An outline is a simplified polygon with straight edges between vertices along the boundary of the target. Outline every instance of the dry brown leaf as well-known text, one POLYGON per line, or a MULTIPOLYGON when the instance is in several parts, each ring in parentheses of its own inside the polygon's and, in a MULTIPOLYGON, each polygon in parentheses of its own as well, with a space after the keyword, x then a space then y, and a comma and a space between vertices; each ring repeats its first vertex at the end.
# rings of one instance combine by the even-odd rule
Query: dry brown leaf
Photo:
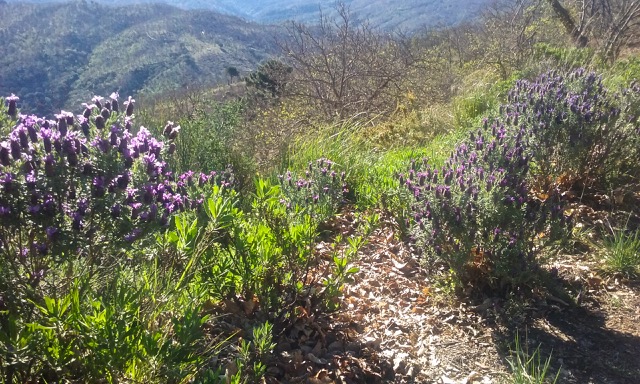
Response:
POLYGON ((246 315, 250 315, 255 311, 258 306, 258 300, 256 296, 253 296, 250 300, 246 301, 243 301, 241 304, 246 315))
POLYGON ((308 353, 307 356, 308 360, 316 364, 322 365, 326 365, 327 363, 327 361, 323 359, 317 357, 313 354, 312 353, 308 353))
POLYGON ((238 315, 242 314, 243 311, 241 309, 233 300, 225 299, 221 304, 223 313, 238 315))

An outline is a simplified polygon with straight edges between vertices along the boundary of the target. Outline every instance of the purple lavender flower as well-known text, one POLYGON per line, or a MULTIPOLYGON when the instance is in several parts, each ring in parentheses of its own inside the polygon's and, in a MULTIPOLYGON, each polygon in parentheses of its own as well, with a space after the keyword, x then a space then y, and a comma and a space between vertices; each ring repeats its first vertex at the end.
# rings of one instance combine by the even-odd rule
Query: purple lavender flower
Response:
POLYGON ((138 189, 136 188, 131 187, 127 187, 126 192, 125 190, 126 195, 125 202, 126 204, 130 204, 134 202, 137 195, 138 189))
POLYGON ((78 208, 77 211, 80 215, 85 216, 89 207, 89 202, 87 201, 88 200, 83 198, 77 201, 78 208))
POLYGON ((25 183, 28 189, 33 191, 36 187, 37 180, 37 176, 35 170, 32 170, 32 171, 25 175, 25 183))
POLYGON ((119 218, 122 212, 122 208, 120 204, 117 203, 111 207, 111 209, 110 213, 112 217, 113 218, 119 218))
POLYGON ((128 234, 124 236, 124 240, 129 243, 132 243, 139 238, 142 233, 142 230, 138 228, 135 228, 133 231, 128 234))
POLYGON ((95 125, 97 129, 104 129, 105 127, 105 120, 103 116, 101 115, 97 115, 95 118, 95 125))
POLYGON ((50 177, 54 175, 55 171, 54 172, 55 166, 55 160, 53 159, 53 155, 49 153, 44 158, 44 174, 50 177))
POLYGON ((71 154, 67 155, 67 160, 68 164, 72 167, 74 167, 78 165, 78 158, 76 153, 69 153, 71 154))
POLYGON ((82 115, 78 115, 77 118, 82 131, 85 137, 88 138, 90 133, 90 129, 89 122, 88 118, 87 118, 82 115))
POLYGON ((105 194, 105 180, 103 176, 97 176, 93 178, 92 186, 93 184, 93 195, 98 198, 103 197, 105 194))
POLYGON ((126 109, 125 114, 127 115, 125 116, 130 116, 133 114, 134 110, 134 105, 135 101, 130 95, 127 100, 123 104, 125 105, 126 109))
POLYGON ((13 159, 17 161, 21 159, 21 151, 19 139, 16 134, 15 136, 13 131, 10 136, 10 148, 13 159))
POLYGON ((90 117, 94 108, 96 108, 96 106, 97 105, 93 104, 82 103, 82 106, 85 108, 83 112, 83 117, 88 120, 90 117))
POLYGON ((150 204, 154 201, 156 193, 156 191, 153 185, 146 185, 144 188, 143 196, 142 196, 144 204, 150 204))
POLYGON ((10 145, 8 142, 4 141, 0 143, 0 164, 4 166, 8 166, 11 164, 11 160, 9 156, 9 155, 11 151, 10 145))
POLYGON ((174 140, 176 139, 181 128, 182 127, 178 125, 178 126, 173 127, 168 137, 169 137, 170 140, 174 140))
POLYGON ((81 231, 84 226, 83 221, 83 215, 76 211, 71 214, 72 222, 72 228, 77 231, 81 231))
POLYGON ((5 99, 8 104, 8 109, 7 114, 12 117, 15 118, 17 114, 17 102, 20 98, 13 94, 10 94, 12 95, 5 98, 7 99, 5 99))
POLYGON ((41 256, 45 256, 48 252, 48 246, 44 243, 36 243, 35 246, 38 252, 41 256))
POLYGON ((109 110, 110 104, 111 103, 107 102, 105 107, 103 107, 100 113, 100 114, 105 120, 105 121, 109 119, 111 115, 110 108, 109 110))
POLYGON ((163 135, 168 138, 170 134, 174 127, 174 123, 171 121, 167 121, 167 123, 164 128, 163 131, 163 135))
POLYGON ((117 125, 113 125, 111 128, 110 133, 110 144, 114 147, 119 147, 118 136, 118 135, 120 131, 119 127, 117 125))
MULTIPOLYGON (((151 221, 156 219, 158 212, 158 208, 155 204, 151 204, 149 209, 148 216, 148 220, 151 221)), ((202 204, 201 202, 200 204, 202 204)))
POLYGON ((131 209, 131 219, 134 220, 137 218, 140 212, 141 206, 142 208, 142 203, 136 202, 132 202, 134 203, 130 203, 129 205, 131 209))
POLYGON ((95 95, 92 99, 93 104, 100 110, 102 109, 102 100, 105 98, 95 95))
MULTIPOLYGON (((199 187, 203 187, 209 180, 211 178, 207 175, 203 173, 200 173, 198 177, 198 183, 199 187)), ((282 179, 282 175, 278 176, 282 179)))
POLYGON ((10 215, 11 214, 11 210, 10 207, 4 205, 0 205, 0 217, 5 217, 10 215))
POLYGON ((56 208, 56 204, 55 200, 52 195, 48 194, 44 199, 42 206, 43 211, 46 215, 50 217, 54 216, 56 208))
POLYGON ((57 120, 58 132, 59 130, 61 136, 66 136, 66 135, 68 131, 68 125, 72 125, 73 123, 73 116, 70 112, 62 111, 60 113, 55 115, 55 116, 57 120), (69 119, 71 120, 71 124, 69 124, 69 119))
POLYGON ((109 140, 100 137, 96 137, 91 144, 92 146, 97 147, 101 151, 106 154, 109 150, 111 145, 109 141, 109 140))
POLYGON ((118 102, 119 94, 116 92, 114 92, 110 95, 111 101, 112 99, 111 104, 112 110, 117 113, 118 111, 119 113, 119 106, 118 102))
POLYGON ((55 136, 50 128, 45 127, 41 127, 40 130, 40 135, 43 140, 43 145, 46 153, 51 153, 52 149, 52 141, 55 137, 55 136))
POLYGON ((9 173, 5 173, 0 179, 0 184, 3 188, 6 193, 11 193, 14 189, 14 185, 15 177, 13 174, 9 173))
POLYGON ((27 208, 27 213, 28 213, 35 216, 36 215, 40 212, 41 207, 40 204, 36 204, 32 205, 29 205, 27 208))
POLYGON ((163 163, 156 160, 155 154, 148 154, 143 156, 143 162, 146 166, 146 171, 148 175, 152 177, 156 177, 161 174, 163 163))

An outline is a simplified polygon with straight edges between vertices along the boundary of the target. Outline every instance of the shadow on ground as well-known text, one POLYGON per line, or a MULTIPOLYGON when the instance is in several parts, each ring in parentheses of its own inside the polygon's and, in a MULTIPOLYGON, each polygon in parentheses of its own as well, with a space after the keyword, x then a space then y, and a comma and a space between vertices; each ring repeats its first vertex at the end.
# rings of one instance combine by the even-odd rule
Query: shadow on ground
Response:
POLYGON ((548 376, 552 377, 560 370, 558 383, 637 384, 640 379, 640 339, 637 328, 630 332, 614 330, 607 326, 609 316, 630 316, 625 321, 637 327, 638 323, 633 311, 611 314, 601 309, 595 300, 583 306, 572 305, 561 307, 553 304, 524 323, 498 326, 495 335, 497 341, 506 347, 501 349, 505 363, 510 356, 510 348, 517 334, 524 348, 532 352, 540 345, 542 361, 551 356, 551 372, 548 376))

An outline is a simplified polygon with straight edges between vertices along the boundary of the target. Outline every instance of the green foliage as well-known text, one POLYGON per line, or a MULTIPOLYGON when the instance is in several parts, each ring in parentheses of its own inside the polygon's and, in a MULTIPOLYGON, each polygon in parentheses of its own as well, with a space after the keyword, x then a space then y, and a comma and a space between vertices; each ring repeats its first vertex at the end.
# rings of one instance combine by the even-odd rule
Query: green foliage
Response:
POLYGON ((284 93, 293 69, 282 62, 274 59, 271 59, 262 64, 245 78, 245 82, 250 91, 250 94, 255 98, 262 98, 279 99, 284 93))
POLYGON ((224 169, 230 164, 238 176, 237 178, 240 185, 246 185, 253 173, 252 159, 242 149, 235 146, 234 140, 241 121, 244 107, 243 103, 239 101, 226 102, 228 103, 209 105, 207 110, 198 110, 193 116, 180 120, 181 133, 176 141, 177 149, 173 164, 177 170, 189 170, 207 172, 216 169, 224 169))
POLYGON ((452 105, 454 116, 454 121, 457 127, 469 128, 476 123, 479 117, 485 115, 490 110, 495 99, 489 96, 482 94, 473 94, 473 95, 458 97, 453 101, 452 105))
POLYGON ((511 377, 508 382, 514 384, 545 384, 550 383, 555 384, 559 380, 560 371, 558 371, 554 377, 550 377, 549 372, 551 360, 551 355, 543 362, 539 345, 531 354, 526 344, 526 339, 524 350, 518 334, 516 334, 514 345, 514 350, 511 351, 511 356, 508 360, 511 370, 511 377))
POLYGON ((546 72, 550 68, 555 68, 562 72, 569 72, 576 69, 601 64, 597 62, 596 53, 593 49, 569 47, 540 42, 534 46, 534 53, 532 57, 527 69, 532 75, 536 76, 540 73, 546 72))
POLYGON ((235 186, 239 191, 249 185, 255 172, 256 165, 246 145, 240 138, 244 126, 246 103, 240 99, 217 102, 215 95, 202 90, 196 90, 176 95, 173 100, 151 100, 139 113, 142 123, 154 128, 158 135, 171 124, 180 133, 175 140, 175 153, 168 161, 171 168, 181 172, 191 171, 208 173, 213 170, 233 169, 235 186), (171 114, 178 118, 172 121, 161 120, 166 116, 171 114))
POLYGON ((638 179, 637 165, 640 160, 639 122, 635 112, 640 105, 640 87, 635 83, 627 84, 628 88, 614 94, 604 86, 601 76, 579 69, 564 75, 552 71, 541 76, 534 82, 520 80, 509 94, 509 103, 500 110, 507 114, 507 124, 523 127, 522 136, 526 136, 534 163, 534 174, 544 190, 553 185, 563 188, 580 187, 604 190, 615 188, 638 179))
POLYGON ((640 81, 640 57, 632 56, 618 61, 606 71, 603 81, 609 89, 616 90, 625 88, 634 81, 640 81))
MULTIPOLYGON (((238 208, 239 197, 235 192, 215 188, 205 204, 207 215, 199 220, 185 215, 176 217, 176 230, 168 232, 164 239, 187 261, 184 274, 198 274, 213 300, 235 300, 254 301, 261 311, 274 319, 288 314, 281 312, 304 294, 310 294, 307 284, 311 267, 315 264, 313 245, 318 235, 318 225, 331 214, 336 207, 328 198, 318 202, 303 200, 297 201, 278 185, 274 185, 264 179, 257 179, 251 206, 245 211, 238 208), (326 204, 326 208, 316 208, 322 204, 326 204)), ((345 275, 341 269, 339 276, 345 275)))
POLYGON ((510 79, 504 80, 500 78, 491 70, 477 70, 468 74, 461 80, 462 84, 460 94, 451 100, 451 107, 455 127, 468 130, 480 123, 480 118, 491 114, 491 112, 497 108, 500 101, 499 95, 505 97, 504 88, 510 89, 514 80, 510 79))
POLYGON ((148 301, 158 293, 122 268, 104 281, 84 279, 74 279, 67 292, 32 300, 23 309, 30 312, 19 317, 14 314, 3 318, 3 327, 0 333, 3 355, 2 373, 7 382, 24 382, 40 377, 48 381, 81 379, 93 381, 116 382, 127 380, 151 382, 178 382, 194 376, 201 370, 210 355, 215 355, 219 350, 219 345, 213 344, 208 345, 202 331, 202 326, 209 318, 199 314, 200 308, 182 299, 179 295, 171 297, 174 301, 148 301))
POLYGON ((342 238, 339 234, 332 245, 333 249, 332 255, 333 267, 333 273, 324 279, 323 283, 324 287, 323 296, 325 306, 330 312, 339 309, 339 300, 344 284, 350 281, 351 276, 359 272, 359 268, 350 266, 350 262, 354 260, 358 252, 366 243, 365 239, 373 228, 371 224, 375 223, 379 218, 376 216, 372 216, 365 231, 365 236, 358 236, 347 238, 347 246, 339 252, 338 245, 342 242, 342 238))
POLYGON ((604 256, 605 270, 610 273, 622 275, 628 277, 634 277, 640 274, 640 230, 633 233, 626 233, 623 231, 611 229, 611 235, 604 239, 604 256))
POLYGON ((232 383, 240 383, 259 382, 265 374, 267 368, 266 364, 276 344, 272 342, 273 325, 266 321, 265 323, 252 329, 252 341, 241 340, 239 348, 239 355, 235 362, 235 367, 237 372, 227 379, 232 383))
POLYGON ((289 210, 295 212, 296 216, 305 211, 318 222, 323 222, 333 216, 344 201, 345 195, 348 191, 345 181, 345 172, 341 172, 339 166, 329 159, 322 158, 315 161, 310 161, 303 177, 289 171, 279 177, 280 185, 284 196, 283 201, 289 210))

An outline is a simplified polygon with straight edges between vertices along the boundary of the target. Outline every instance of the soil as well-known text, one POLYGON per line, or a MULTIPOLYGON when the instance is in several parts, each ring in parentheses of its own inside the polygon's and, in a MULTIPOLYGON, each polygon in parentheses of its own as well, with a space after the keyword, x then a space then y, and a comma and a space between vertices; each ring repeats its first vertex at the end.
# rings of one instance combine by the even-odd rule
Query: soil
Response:
MULTIPOLYGON (((300 306, 296 322, 278 335, 276 351, 263 381, 270 383, 509 383, 510 361, 514 356, 514 339, 519 338, 521 346, 530 356, 539 348, 542 364, 550 356, 549 376, 551 380, 557 375, 557 383, 631 384, 640 382, 640 282, 604 273, 592 248, 582 245, 575 254, 550 257, 544 266, 556 288, 545 293, 516 295, 511 298, 486 297, 472 304, 456 296, 440 277, 421 268, 410 245, 400 240, 392 218, 385 218, 352 265, 360 270, 344 288, 339 310, 329 315, 314 311, 313 302, 300 306)), ((332 222, 333 232, 348 235, 354 231, 354 214, 346 211, 332 222)), ((580 222, 593 226, 601 213, 577 204, 572 208, 583 213, 580 222)), ((321 258, 329 253, 330 241, 318 244, 317 251, 321 258)), ((604 214, 604 220, 615 219, 604 214)))

